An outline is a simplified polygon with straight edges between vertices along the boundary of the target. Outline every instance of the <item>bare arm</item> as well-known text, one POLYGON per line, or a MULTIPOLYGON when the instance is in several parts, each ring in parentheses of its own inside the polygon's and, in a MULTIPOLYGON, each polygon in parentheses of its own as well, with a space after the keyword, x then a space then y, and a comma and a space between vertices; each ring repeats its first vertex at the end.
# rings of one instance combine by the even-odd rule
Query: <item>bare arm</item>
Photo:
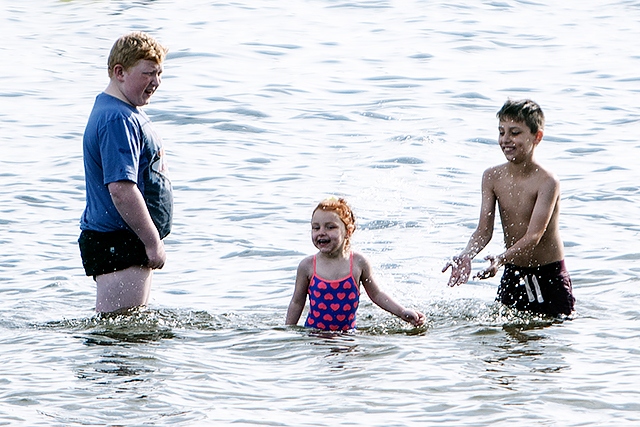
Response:
POLYGON ((310 272, 312 271, 312 257, 307 257, 298 266, 293 296, 289 304, 286 316, 285 325, 296 325, 299 320, 306 303, 307 294, 311 276, 310 272))
POLYGON ((133 181, 118 181, 107 184, 112 199, 116 208, 122 217, 129 226, 136 234, 144 244, 147 256, 149 260, 147 266, 153 269, 162 268, 166 260, 166 256, 163 243, 147 209, 144 199, 137 186, 133 181))
POLYGON ((518 260, 525 259, 529 259, 532 255, 536 247, 540 242, 546 231, 558 201, 560 189, 558 180, 554 177, 549 177, 544 183, 538 193, 529 223, 525 234, 504 252, 497 256, 488 256, 487 258, 491 263, 489 267, 477 274, 479 278, 493 277, 497 272, 500 267, 506 263, 517 263, 518 260))
POLYGON ((466 283, 471 273, 471 261, 490 241, 492 237, 494 228, 496 207, 496 198, 491 180, 492 171, 488 170, 484 172, 482 180, 482 197, 481 210, 478 225, 476 229, 470 238, 466 247, 463 251, 446 264, 442 271, 444 273, 450 266, 452 270, 448 286, 454 286, 466 283))
POLYGON ((406 308, 401 305, 379 287, 372 275, 369 262, 361 255, 357 255, 359 259, 357 261, 362 268, 360 280, 370 299, 377 305, 383 309, 395 315, 405 321, 417 326, 424 324, 425 320, 424 314, 420 312, 406 308))

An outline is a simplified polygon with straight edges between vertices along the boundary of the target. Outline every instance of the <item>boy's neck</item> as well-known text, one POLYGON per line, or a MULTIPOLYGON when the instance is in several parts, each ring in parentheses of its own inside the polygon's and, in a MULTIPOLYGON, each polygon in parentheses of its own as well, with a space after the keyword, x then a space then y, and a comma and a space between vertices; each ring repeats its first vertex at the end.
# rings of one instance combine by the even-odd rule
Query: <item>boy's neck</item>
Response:
POLYGON ((103 92, 120 100, 130 105, 133 105, 124 95, 117 85, 113 80, 111 80, 107 87, 103 92))
POLYGON ((513 174, 520 174, 525 175, 529 173, 533 172, 539 169, 540 165, 536 161, 533 155, 529 158, 519 162, 507 161, 506 165, 508 170, 513 174))

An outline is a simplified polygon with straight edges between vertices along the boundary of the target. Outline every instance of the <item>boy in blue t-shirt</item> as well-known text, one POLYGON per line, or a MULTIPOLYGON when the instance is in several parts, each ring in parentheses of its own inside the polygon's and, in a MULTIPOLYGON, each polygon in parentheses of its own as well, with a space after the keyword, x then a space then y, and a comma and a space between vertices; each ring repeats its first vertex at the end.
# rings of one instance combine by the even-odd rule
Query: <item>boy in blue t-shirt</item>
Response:
POLYGON ((104 92, 98 95, 85 130, 83 144, 86 190, 86 207, 80 221, 81 234, 79 242, 83 265, 88 276, 93 276, 97 285, 96 312, 115 312, 147 304, 151 286, 152 270, 162 268, 166 260, 163 239, 171 230, 173 203, 171 184, 166 174, 167 170, 161 140, 154 130, 148 117, 139 107, 148 104, 150 98, 161 83, 162 66, 167 50, 152 37, 142 32, 133 32, 118 39, 113 46, 108 59, 108 70, 110 81, 104 92))

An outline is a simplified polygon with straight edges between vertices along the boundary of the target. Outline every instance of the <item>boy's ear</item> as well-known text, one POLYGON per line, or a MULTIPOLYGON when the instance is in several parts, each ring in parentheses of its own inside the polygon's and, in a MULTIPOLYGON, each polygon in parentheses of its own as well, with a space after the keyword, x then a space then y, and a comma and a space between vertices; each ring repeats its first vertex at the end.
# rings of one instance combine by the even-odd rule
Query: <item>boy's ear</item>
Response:
POLYGON ((539 129, 536 133, 534 143, 537 144, 542 140, 544 133, 542 129, 539 129))
POLYGON ((122 77, 124 73, 124 67, 120 64, 116 64, 113 68, 113 76, 119 80, 121 80, 122 77))

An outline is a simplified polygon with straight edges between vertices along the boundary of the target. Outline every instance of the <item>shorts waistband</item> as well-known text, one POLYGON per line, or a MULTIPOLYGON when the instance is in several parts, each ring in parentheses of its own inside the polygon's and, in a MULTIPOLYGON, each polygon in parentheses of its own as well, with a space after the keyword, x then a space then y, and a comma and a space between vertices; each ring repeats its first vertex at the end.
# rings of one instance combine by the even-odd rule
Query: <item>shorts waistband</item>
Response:
POLYGON ((556 273, 562 271, 566 269, 564 260, 554 262, 536 267, 523 267, 508 263, 505 264, 505 268, 511 270, 517 271, 524 275, 543 275, 556 273))

